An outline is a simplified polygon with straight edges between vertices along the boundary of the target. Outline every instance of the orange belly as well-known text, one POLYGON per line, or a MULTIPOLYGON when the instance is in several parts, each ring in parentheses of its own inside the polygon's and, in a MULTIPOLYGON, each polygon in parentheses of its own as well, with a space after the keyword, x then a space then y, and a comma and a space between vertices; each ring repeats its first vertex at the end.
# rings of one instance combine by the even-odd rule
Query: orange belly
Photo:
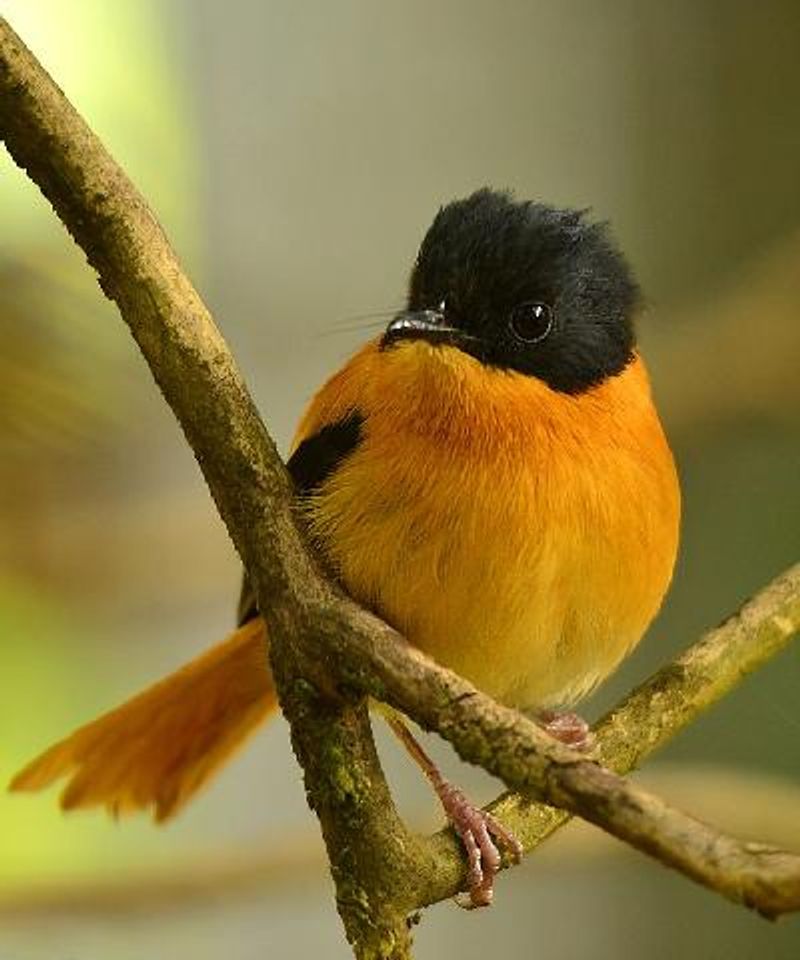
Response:
MULTIPOLYGON (((504 703, 525 709, 573 702, 602 680, 639 640, 660 606, 672 573, 678 541, 679 493, 673 461, 652 403, 644 367, 639 359, 619 376, 578 397, 557 394, 533 378, 486 369, 454 349, 408 343, 368 371, 354 369, 353 376, 370 385, 370 395, 350 400, 341 379, 326 399, 324 387, 303 424, 329 416, 331 404, 368 411, 362 443, 313 499, 309 518, 316 540, 352 595, 381 614, 417 646, 504 703)), ((372 363, 369 349, 350 364, 372 363)))

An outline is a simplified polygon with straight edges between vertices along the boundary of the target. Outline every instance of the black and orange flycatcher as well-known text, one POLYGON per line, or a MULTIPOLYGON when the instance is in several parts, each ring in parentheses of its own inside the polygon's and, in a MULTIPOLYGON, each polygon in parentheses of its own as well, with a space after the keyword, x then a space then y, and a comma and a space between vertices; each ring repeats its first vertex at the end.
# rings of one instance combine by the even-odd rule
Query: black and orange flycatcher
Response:
MULTIPOLYGON (((661 604, 671 576, 678 542, 680 498, 673 460, 651 398, 645 364, 636 350, 633 324, 639 303, 638 289, 604 225, 591 222, 582 213, 515 201, 507 194, 483 190, 441 209, 423 241, 411 274, 407 307, 320 389, 300 422, 289 465, 313 543, 324 562, 354 598, 383 617, 418 647, 507 705, 536 713, 551 732, 579 746, 586 729, 574 716, 554 713, 554 708, 573 703, 606 677, 639 640, 661 604)), ((266 625, 245 582, 236 632, 197 660, 49 749, 13 779, 13 790, 37 790, 66 775, 63 808, 103 805, 114 813, 151 809, 160 821, 176 812, 278 704, 266 657, 266 625)), ((492 839, 515 850, 514 838, 444 781, 396 717, 391 721, 434 784, 469 853, 472 904, 488 903, 499 854, 492 839)))

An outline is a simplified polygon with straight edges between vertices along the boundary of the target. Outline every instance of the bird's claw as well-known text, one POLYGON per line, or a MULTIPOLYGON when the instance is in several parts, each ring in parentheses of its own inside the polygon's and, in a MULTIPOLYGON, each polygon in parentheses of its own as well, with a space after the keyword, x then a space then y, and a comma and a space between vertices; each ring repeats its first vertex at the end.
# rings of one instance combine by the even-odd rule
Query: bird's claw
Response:
POLYGON ((560 713, 549 710, 544 710, 539 712, 537 719, 540 726, 553 737, 563 744, 583 753, 590 753, 596 746, 595 737, 588 724, 583 718, 574 713, 560 713))
POLYGON ((437 791, 449 821, 463 843, 467 857, 467 897, 457 897, 456 902, 467 910, 489 906, 492 902, 494 880, 502 865, 502 855, 495 840, 509 854, 514 862, 519 862, 523 853, 522 846, 513 833, 506 828, 490 813, 471 804, 462 791, 444 780, 437 791))

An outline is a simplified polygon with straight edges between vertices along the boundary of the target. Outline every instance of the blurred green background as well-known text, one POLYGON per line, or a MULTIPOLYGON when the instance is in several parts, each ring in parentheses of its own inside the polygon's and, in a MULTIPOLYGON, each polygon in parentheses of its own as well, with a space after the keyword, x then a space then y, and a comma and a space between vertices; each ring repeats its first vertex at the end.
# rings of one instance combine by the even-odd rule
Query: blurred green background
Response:
MULTIPOLYGON (((685 515, 682 555, 670 599, 643 646, 586 709, 593 715, 800 555, 800 57, 800 6, 793 0, 676 3, 412 0, 405 3, 173 0, 0 0, 0 8, 149 198, 214 312, 282 446, 310 392, 371 332, 367 318, 399 304, 415 248, 438 205, 486 183, 559 204, 585 206, 610 219, 648 294, 640 335, 683 476, 685 515)), ((119 320, 46 203, 3 154, 0 171, 0 781, 45 744, 188 658, 230 629, 238 586, 238 564, 184 441, 119 320)), ((54 797, 0 797, 0 956, 1 960, 172 958, 346 957, 314 821, 308 812, 282 720, 272 724, 203 796, 168 830, 91 814, 61 817, 54 797)), ((443 903, 426 915, 417 937, 419 958, 484 958, 488 949, 508 958, 795 958, 800 955, 800 920, 771 926, 585 829, 569 829, 500 884, 495 908, 474 916, 443 903)), ((796 646, 762 671, 666 749, 640 776, 675 802, 734 831, 800 849, 800 655, 796 646)), ((423 829, 439 824, 436 808, 416 770, 381 736, 387 766, 408 817, 423 829)), ((482 799, 498 787, 438 749, 445 766, 482 799)))

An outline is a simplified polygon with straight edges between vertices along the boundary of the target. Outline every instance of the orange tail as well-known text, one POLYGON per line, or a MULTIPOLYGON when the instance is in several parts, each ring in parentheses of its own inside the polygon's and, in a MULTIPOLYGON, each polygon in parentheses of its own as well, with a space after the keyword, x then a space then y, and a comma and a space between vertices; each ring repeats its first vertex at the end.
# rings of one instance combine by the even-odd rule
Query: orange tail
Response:
POLYGON ((40 755, 11 781, 11 791, 39 790, 64 777, 70 777, 60 801, 64 810, 103 805, 114 815, 151 809, 155 820, 160 822, 175 814, 233 753, 278 704, 268 663, 265 624, 259 616, 245 624, 220 644, 119 707, 84 726, 40 755))

